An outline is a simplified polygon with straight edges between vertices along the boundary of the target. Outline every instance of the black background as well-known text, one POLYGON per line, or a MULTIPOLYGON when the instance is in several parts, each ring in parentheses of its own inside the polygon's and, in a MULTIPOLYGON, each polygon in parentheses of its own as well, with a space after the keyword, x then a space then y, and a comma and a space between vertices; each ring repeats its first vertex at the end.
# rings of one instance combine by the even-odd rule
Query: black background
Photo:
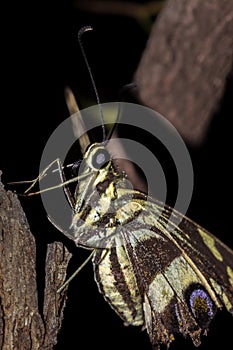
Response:
MULTIPOLYGON (((92 68, 101 101, 106 102, 118 100, 119 90, 131 81, 147 39, 147 35, 135 20, 126 17, 94 15, 75 11, 69 1, 41 1, 37 2, 23 2, 11 1, 8 8, 3 11, 5 22, 2 30, 1 59, 1 158, 0 168, 3 172, 2 179, 3 183, 31 179, 37 176, 41 154, 47 140, 54 129, 69 115, 64 101, 64 87, 69 84, 74 90, 83 107, 96 103, 89 76, 84 63, 77 40, 77 32, 84 25, 92 25, 95 31, 83 38, 86 53, 92 68)), ((198 147, 188 146, 193 163, 195 179, 193 198, 188 213, 190 217, 217 236, 232 248, 231 208, 232 171, 230 167, 232 160, 232 130, 229 125, 233 112, 232 81, 229 77, 226 90, 212 121, 205 141, 198 147)), ((110 349, 126 349, 133 348, 146 350, 151 348, 146 332, 142 332, 136 327, 124 327, 123 323, 107 304, 97 290, 93 277, 91 262, 70 285, 64 323, 56 350, 67 348, 72 349, 110 349)), ((81 264, 87 255, 86 251, 77 248, 48 222, 39 198, 21 199, 32 230, 36 238, 37 245, 39 290, 43 292, 44 262, 47 243, 56 240, 63 241, 74 255, 69 269, 70 274, 81 264)), ((200 349, 209 349, 217 344, 226 348, 232 340, 231 335, 233 320, 229 313, 223 311, 217 315, 211 325, 208 337, 204 337, 200 349)), ((185 340, 178 336, 176 341, 172 344, 171 349, 194 349, 190 339, 185 340)))

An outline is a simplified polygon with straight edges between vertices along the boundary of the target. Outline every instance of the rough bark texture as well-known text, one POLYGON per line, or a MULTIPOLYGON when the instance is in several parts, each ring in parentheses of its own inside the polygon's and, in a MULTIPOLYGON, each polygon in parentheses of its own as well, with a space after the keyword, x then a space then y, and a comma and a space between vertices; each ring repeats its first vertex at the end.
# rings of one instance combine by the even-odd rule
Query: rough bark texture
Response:
POLYGON ((156 110, 168 118, 183 136, 186 140, 195 144, 200 142, 204 136, 211 118, 217 107, 224 90, 226 78, 231 70, 233 62, 233 8, 231 0, 203 0, 169 0, 155 23, 146 47, 135 75, 135 79, 139 86, 139 96, 142 103, 156 110))
POLYGON ((61 325, 65 303, 65 298, 64 294, 57 296, 56 289, 64 282, 66 275, 66 269, 70 256, 61 243, 56 242, 48 246, 46 264, 45 290, 44 299, 44 315, 40 315, 38 308, 38 297, 36 279, 36 249, 35 240, 30 231, 26 218, 19 201, 16 195, 9 191, 5 191, 2 184, 0 182, 0 349, 5 350, 18 349, 16 350, 52 349, 57 341, 57 335, 61 325))
POLYGON ((61 242, 55 242, 48 245, 47 255, 46 260, 46 283, 45 288, 43 310, 43 314, 45 325, 45 334, 44 345, 46 349, 52 349, 57 342, 57 336, 62 324, 63 318, 63 313, 65 305, 66 299, 66 293, 62 292, 58 294, 57 293, 58 288, 65 282, 67 268, 71 255, 61 242))

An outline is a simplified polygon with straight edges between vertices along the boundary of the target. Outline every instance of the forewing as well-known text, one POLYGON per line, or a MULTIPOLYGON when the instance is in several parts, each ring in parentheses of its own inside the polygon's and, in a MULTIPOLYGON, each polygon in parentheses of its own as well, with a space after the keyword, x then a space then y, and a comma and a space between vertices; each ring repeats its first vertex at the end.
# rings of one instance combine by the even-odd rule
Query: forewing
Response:
POLYGON ((178 227, 177 227, 175 223, 181 214, 174 211, 170 217, 171 209, 167 206, 163 214, 165 218, 170 216, 169 227, 168 235, 170 235, 173 241, 179 248, 182 252, 183 255, 196 272, 203 278, 203 282, 208 284, 210 289, 213 289, 217 297, 226 308, 230 312, 233 314, 233 251, 212 234, 186 217, 183 217, 178 227))

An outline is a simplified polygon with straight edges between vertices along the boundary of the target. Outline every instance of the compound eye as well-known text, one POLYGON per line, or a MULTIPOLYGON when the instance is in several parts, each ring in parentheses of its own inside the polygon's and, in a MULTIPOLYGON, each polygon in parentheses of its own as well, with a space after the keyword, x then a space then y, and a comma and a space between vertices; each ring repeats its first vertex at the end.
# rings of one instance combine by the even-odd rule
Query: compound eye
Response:
POLYGON ((93 157, 92 162, 92 166, 97 169, 100 169, 106 166, 110 160, 110 156, 107 150, 103 148, 96 151, 96 152, 93 157))

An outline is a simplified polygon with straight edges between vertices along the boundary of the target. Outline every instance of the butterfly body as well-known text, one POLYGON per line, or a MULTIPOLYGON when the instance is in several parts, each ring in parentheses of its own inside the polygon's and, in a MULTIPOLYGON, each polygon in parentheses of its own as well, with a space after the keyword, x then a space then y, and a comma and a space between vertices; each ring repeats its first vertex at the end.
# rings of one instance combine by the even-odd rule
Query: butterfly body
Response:
POLYGON ((233 252, 215 237, 198 225, 166 205, 149 197, 143 193, 132 188, 124 173, 120 172, 111 158, 104 144, 97 143, 90 146, 84 156, 82 174, 87 174, 85 180, 80 182, 76 191, 74 214, 71 227, 73 231, 73 238, 77 246, 95 249, 93 260, 95 279, 99 289, 105 299, 127 325, 141 326, 147 330, 152 344, 155 348, 163 344, 169 345, 174 339, 175 333, 181 333, 185 336, 189 335, 196 346, 200 345, 200 337, 207 329, 217 310, 225 306, 229 312, 233 314, 233 252), (180 225, 176 224, 179 219, 180 225))

